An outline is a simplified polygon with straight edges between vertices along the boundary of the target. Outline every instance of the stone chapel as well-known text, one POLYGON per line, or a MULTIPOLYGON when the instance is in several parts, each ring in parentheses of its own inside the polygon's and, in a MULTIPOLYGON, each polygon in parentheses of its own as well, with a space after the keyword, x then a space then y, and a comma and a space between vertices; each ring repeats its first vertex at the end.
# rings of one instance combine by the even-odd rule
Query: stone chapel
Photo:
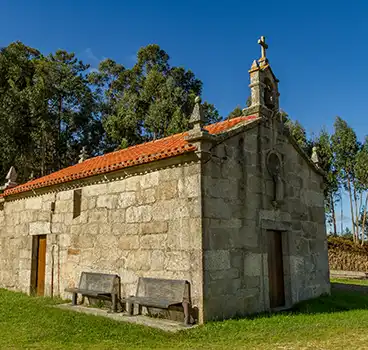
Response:
POLYGON ((205 126, 199 97, 196 102, 190 121, 192 127, 189 131, 82 161, 75 165, 23 184, 15 185, 13 168, 0 198, 0 287, 40 295, 70 297, 63 289, 77 284, 82 271, 119 274, 121 281, 121 295, 134 295, 138 276, 186 280, 190 282, 192 305, 198 309, 198 322, 287 308, 298 302, 330 292, 323 191, 323 173, 316 159, 304 153, 290 135, 282 120, 279 105, 278 81, 266 56, 267 45, 261 36, 261 57, 253 62, 249 71, 251 99, 250 106, 244 109, 242 116, 205 126))

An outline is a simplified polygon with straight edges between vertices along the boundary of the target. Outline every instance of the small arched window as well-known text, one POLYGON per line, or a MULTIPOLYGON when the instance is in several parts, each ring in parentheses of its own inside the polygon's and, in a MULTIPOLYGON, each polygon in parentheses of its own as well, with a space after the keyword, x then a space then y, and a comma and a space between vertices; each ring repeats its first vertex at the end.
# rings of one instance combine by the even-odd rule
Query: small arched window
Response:
POLYGON ((264 81, 264 100, 265 106, 269 109, 273 110, 275 107, 275 90, 273 85, 270 79, 266 78, 264 81))

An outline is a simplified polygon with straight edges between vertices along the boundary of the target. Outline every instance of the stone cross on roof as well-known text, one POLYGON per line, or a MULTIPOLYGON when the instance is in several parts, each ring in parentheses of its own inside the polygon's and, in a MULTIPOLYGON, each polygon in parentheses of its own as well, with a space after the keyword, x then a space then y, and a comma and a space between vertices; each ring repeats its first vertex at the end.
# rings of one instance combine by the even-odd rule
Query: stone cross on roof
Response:
POLYGON ((261 48, 261 59, 266 59, 266 49, 268 49, 268 45, 266 43, 265 38, 264 36, 260 36, 262 37, 258 40, 258 44, 260 44, 261 48))

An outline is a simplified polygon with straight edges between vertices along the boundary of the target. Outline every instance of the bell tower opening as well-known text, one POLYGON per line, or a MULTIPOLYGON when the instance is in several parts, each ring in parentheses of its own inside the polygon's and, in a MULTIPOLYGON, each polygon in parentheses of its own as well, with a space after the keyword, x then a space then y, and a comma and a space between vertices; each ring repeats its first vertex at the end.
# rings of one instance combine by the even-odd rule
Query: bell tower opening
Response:
POLYGON ((250 85, 249 85, 251 92, 250 102, 243 111, 243 115, 262 115, 266 117, 269 117, 279 110, 279 103, 278 80, 272 71, 269 61, 266 55, 266 49, 269 49, 264 36, 263 35, 258 41, 261 48, 261 56, 258 60, 254 60, 250 70, 249 69, 250 79, 250 85))

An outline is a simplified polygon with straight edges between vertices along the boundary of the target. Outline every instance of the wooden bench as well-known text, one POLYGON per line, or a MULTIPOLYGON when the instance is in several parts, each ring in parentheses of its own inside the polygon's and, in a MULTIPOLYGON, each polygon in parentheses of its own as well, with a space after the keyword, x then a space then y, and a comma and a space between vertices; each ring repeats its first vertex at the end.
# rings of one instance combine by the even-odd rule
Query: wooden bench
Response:
POLYGON ((117 304, 120 300, 120 279, 119 275, 86 272, 82 272, 80 279, 78 288, 66 288, 65 291, 72 293, 72 305, 77 305, 77 294, 98 299, 111 301, 111 311, 116 313, 117 309, 117 304))
POLYGON ((133 315, 134 304, 138 304, 138 314, 142 314, 142 306, 163 309, 169 309, 170 306, 178 305, 182 305, 184 310, 184 323, 188 326, 190 318, 190 307, 191 303, 190 294, 190 285, 188 281, 182 280, 176 280, 152 278, 145 278, 139 277, 136 294, 137 295, 128 297, 122 299, 122 301, 127 303, 128 314, 133 315))

